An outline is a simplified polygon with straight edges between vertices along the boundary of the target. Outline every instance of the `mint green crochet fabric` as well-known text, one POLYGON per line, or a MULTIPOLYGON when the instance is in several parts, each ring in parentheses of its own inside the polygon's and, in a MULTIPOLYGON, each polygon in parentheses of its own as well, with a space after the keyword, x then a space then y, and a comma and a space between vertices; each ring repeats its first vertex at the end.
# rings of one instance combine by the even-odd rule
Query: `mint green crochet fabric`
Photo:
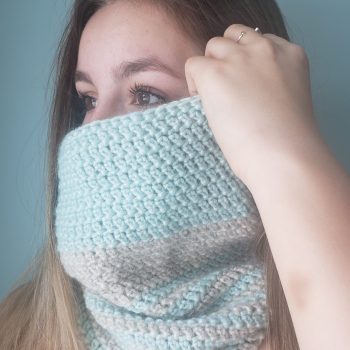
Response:
POLYGON ((55 228, 58 252, 64 269, 73 280, 79 303, 79 321, 86 348, 92 350, 113 349, 201 349, 256 349, 264 337, 267 323, 266 292, 263 266, 254 256, 253 244, 255 237, 264 228, 252 196, 245 185, 232 172, 210 130, 199 96, 192 96, 142 111, 92 122, 70 131, 60 143, 58 158, 58 197, 55 215, 55 228))

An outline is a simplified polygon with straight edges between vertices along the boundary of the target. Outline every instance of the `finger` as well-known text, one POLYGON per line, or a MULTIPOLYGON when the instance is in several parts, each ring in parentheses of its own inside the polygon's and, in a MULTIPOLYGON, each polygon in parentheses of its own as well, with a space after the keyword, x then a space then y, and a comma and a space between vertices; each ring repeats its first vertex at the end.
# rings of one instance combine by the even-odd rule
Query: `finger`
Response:
POLYGON ((241 24, 235 23, 231 25, 225 30, 225 31, 223 36, 232 40, 238 44, 246 45, 249 44, 253 43, 261 39, 262 35, 261 33, 257 32, 252 28, 248 26, 241 24), (239 41, 239 43, 237 43, 237 41, 240 37, 243 32, 243 35, 239 41))
POLYGON ((289 44, 291 43, 287 40, 283 38, 276 35, 269 33, 265 33, 267 34, 263 34, 263 36, 271 40, 275 43, 279 45, 284 46, 287 44, 289 44))
POLYGON ((202 81, 204 74, 202 74, 210 69, 210 65, 213 65, 217 60, 213 58, 209 57, 201 56, 193 56, 188 58, 185 64, 185 74, 189 92, 190 96, 192 96, 200 94, 200 88, 202 85, 202 81))
POLYGON ((233 40, 228 38, 220 37, 212 37, 207 43, 205 51, 205 56, 206 56, 219 59, 223 59, 227 57, 235 51, 241 49, 238 44, 235 44, 233 40))

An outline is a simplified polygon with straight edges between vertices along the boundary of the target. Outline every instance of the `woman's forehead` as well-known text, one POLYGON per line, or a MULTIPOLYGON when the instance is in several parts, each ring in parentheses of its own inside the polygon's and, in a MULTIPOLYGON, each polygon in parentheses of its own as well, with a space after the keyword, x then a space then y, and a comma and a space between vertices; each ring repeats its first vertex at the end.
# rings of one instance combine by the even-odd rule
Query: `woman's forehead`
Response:
POLYGON ((179 29, 177 23, 164 12, 157 7, 147 4, 147 3, 137 6, 131 2, 115 2, 115 3, 105 6, 96 12, 90 19, 85 27, 82 35, 81 42, 85 44, 87 43, 94 44, 101 42, 108 44, 114 47, 120 43, 124 49, 135 47, 136 45, 143 46, 147 46, 150 50, 153 45, 157 45, 158 43, 165 44, 165 48, 170 48, 176 44, 182 43, 185 41, 191 41, 179 29))
POLYGON ((94 67, 98 64, 104 65, 117 64, 116 59, 121 62, 128 60, 134 60, 140 57, 153 56, 160 57, 171 65, 183 65, 185 58, 198 53, 196 45, 178 28, 176 22, 170 18, 167 14, 154 6, 147 4, 137 5, 123 1, 111 4, 104 7, 99 10, 91 17, 83 31, 79 46, 78 63, 78 68, 82 70, 89 70, 90 67, 94 67))

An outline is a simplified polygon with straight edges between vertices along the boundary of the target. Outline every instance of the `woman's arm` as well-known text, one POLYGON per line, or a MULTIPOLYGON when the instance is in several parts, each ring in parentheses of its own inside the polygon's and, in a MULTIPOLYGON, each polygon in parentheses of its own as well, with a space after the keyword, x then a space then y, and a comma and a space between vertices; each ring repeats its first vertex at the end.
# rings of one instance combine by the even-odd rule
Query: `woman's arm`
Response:
POLYGON ((286 297, 301 350, 350 350, 350 178, 333 155, 320 134, 313 109, 309 65, 305 51, 302 47, 275 35, 267 33, 262 35, 242 24, 231 24, 222 36, 209 39, 204 56, 192 57, 186 61, 185 70, 190 93, 198 93, 201 97, 210 127, 233 172, 248 186, 257 204, 286 297))
POLYGON ((286 297, 301 350, 308 349, 326 350, 330 349, 345 350, 350 349, 350 178, 346 172, 332 154, 326 144, 319 139, 317 143, 313 141, 308 148, 303 146, 303 153, 287 154, 277 154, 274 158, 270 152, 267 159, 252 172, 247 184, 252 192, 261 216, 271 249, 286 297))

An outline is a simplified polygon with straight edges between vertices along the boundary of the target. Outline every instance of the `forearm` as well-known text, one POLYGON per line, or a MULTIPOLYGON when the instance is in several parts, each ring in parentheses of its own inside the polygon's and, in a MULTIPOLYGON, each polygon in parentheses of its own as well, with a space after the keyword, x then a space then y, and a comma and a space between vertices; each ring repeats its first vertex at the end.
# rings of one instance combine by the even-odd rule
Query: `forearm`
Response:
POLYGON ((350 349, 350 177, 330 152, 328 147, 320 147, 317 152, 312 150, 291 156, 266 158, 264 164, 249 181, 248 185, 253 195, 260 213, 289 307, 301 350, 350 349))

